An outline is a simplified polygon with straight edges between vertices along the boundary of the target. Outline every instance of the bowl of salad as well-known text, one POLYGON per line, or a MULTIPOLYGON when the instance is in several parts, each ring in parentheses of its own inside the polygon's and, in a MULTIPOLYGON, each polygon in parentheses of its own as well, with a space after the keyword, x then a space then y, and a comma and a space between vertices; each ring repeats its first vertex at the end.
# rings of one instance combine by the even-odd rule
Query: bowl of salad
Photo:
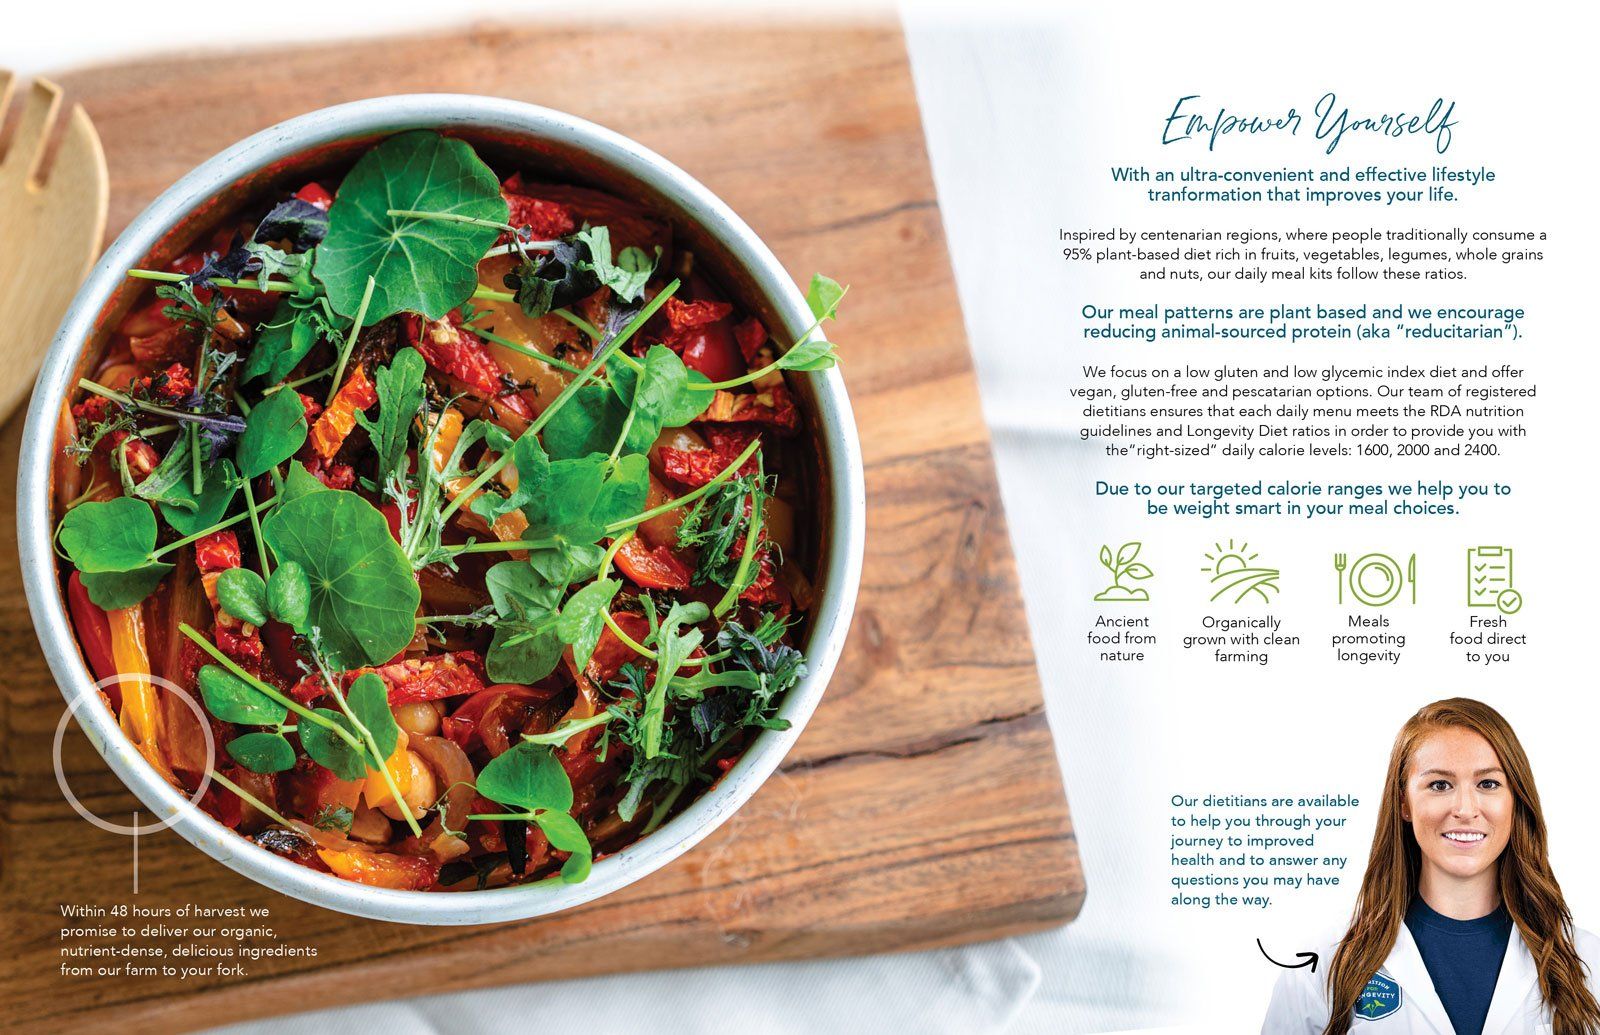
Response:
POLYGON ((530 918, 585 903, 637 880, 689 850, 744 803, 779 764, 817 704, 839 657, 855 600, 863 551, 864 493, 859 443, 828 330, 846 289, 822 274, 799 286, 738 216, 684 172, 625 137, 562 113, 496 98, 425 95, 373 99, 310 113, 243 140, 182 178, 128 226, 90 276, 49 349, 30 406, 19 472, 19 544, 29 602, 45 656, 80 726, 120 778, 166 825, 227 866, 291 896, 354 915, 415 924, 472 924, 530 918))

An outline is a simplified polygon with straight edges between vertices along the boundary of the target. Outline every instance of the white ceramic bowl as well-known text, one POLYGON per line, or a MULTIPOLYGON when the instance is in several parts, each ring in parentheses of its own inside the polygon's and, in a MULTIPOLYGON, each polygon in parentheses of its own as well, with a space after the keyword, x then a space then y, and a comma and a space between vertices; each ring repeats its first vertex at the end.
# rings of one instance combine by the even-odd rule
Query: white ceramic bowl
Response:
POLYGON ((282 893, 348 914, 412 924, 476 924, 530 918, 588 903, 643 877, 685 853, 738 809, 775 769, 801 732, 835 670, 855 603, 863 556, 865 497, 859 441, 845 389, 837 371, 792 376, 818 458, 814 516, 821 528, 816 605, 804 646, 810 674, 785 697, 780 714, 792 723, 788 731, 764 731, 720 782, 660 829, 595 864, 589 880, 572 886, 557 882, 466 892, 407 892, 367 887, 310 870, 259 848, 203 813, 157 774, 123 735, 114 716, 101 704, 71 629, 52 546, 51 472, 58 411, 71 384, 98 350, 101 329, 114 325, 143 286, 125 280, 126 269, 168 261, 209 230, 214 221, 267 191, 296 187, 317 170, 346 164, 365 147, 395 132, 426 127, 468 140, 489 158, 553 180, 585 184, 644 202, 672 220, 676 232, 741 302, 761 316, 779 340, 795 340, 812 322, 804 297, 771 252, 727 206, 689 175, 633 141, 591 123, 548 109, 502 99, 455 95, 407 95, 356 102, 316 111, 279 124, 234 145, 182 178, 132 221, 88 277, 50 347, 33 393, 20 459, 18 494, 18 540, 25 586, 38 637, 53 674, 91 742, 137 797, 185 838, 218 861, 282 893))

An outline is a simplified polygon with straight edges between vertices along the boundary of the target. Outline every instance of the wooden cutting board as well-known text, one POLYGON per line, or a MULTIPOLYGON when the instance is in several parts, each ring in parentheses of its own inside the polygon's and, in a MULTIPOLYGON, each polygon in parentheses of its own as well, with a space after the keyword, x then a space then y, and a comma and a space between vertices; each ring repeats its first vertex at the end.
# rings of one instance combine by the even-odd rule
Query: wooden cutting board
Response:
MULTIPOLYGON (((862 594, 845 656, 818 712, 781 770, 739 814, 688 856, 607 900, 552 918, 468 930, 408 927, 358 920, 296 902, 232 873, 168 831, 143 838, 136 899, 129 840, 98 831, 72 813, 53 781, 49 744, 63 705, 31 633, 13 548, 0 549, 0 810, 1 1025, 40 1030, 176 1031, 374 998, 640 969, 871 952, 959 943, 1059 925, 1077 914, 1085 890, 1035 666, 901 35, 895 26, 780 30, 656 25, 640 30, 496 26, 369 45, 164 60, 71 73, 61 79, 96 121, 111 165, 113 234, 172 180, 231 142, 279 120, 330 104, 389 93, 444 91, 501 95, 568 110, 636 138, 694 174, 750 222, 800 282, 820 269, 853 286, 836 337, 865 447, 869 526, 862 594), (282 940, 317 947, 318 957, 250 962, 247 978, 61 978, 61 902, 267 906, 282 940)), ((128 816, 136 804, 79 735, 66 758, 73 790, 102 816, 128 816)), ((5 427, 0 476, 13 485, 21 417, 5 427)), ((0 535, 15 543, 12 507, 0 508, 0 535)))

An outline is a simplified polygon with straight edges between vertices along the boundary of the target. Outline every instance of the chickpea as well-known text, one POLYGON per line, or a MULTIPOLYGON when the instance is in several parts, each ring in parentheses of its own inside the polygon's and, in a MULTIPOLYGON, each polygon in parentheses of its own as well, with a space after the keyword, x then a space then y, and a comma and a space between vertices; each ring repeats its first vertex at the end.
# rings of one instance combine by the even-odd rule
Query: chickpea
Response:
MULTIPOLYGON (((403 757, 402 768, 409 767, 408 780, 400 781, 403 798, 413 817, 418 816, 430 809, 436 804, 440 792, 437 779, 432 770, 416 753, 406 750, 403 757)), ((390 799, 379 807, 383 814, 397 820, 405 818, 397 803, 390 799)))
POLYGON ((382 844, 389 841, 393 832, 388 820, 380 812, 362 803, 357 805, 348 835, 353 839, 372 844, 382 844))
POLYGON ((436 735, 441 727, 441 716, 436 702, 428 701, 407 702, 395 708, 395 717, 398 725, 410 735, 436 735))

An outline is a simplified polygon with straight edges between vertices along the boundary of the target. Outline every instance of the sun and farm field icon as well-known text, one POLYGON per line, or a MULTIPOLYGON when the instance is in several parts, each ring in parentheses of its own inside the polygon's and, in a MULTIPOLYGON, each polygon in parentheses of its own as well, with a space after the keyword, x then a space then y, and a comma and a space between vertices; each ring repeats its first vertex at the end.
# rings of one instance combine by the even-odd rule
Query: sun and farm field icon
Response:
POLYGON ((1247 599, 1270 602, 1272 595, 1281 591, 1277 581, 1281 573, 1279 569, 1260 566, 1254 563, 1259 555, 1250 551, 1248 543, 1236 545, 1231 538, 1225 547, 1219 542, 1214 545, 1214 552, 1205 553, 1208 564, 1200 570, 1210 575, 1210 583, 1213 591, 1210 598, 1214 602, 1242 603, 1247 599))
POLYGON ((1102 545, 1099 554, 1099 562, 1111 575, 1112 583, 1093 597, 1096 602, 1143 603, 1150 600, 1148 590, 1142 587, 1124 585, 1124 580, 1142 581, 1150 578, 1154 574, 1148 566, 1136 560, 1142 547, 1141 541, 1131 541, 1121 545, 1114 554, 1108 545, 1102 545))

